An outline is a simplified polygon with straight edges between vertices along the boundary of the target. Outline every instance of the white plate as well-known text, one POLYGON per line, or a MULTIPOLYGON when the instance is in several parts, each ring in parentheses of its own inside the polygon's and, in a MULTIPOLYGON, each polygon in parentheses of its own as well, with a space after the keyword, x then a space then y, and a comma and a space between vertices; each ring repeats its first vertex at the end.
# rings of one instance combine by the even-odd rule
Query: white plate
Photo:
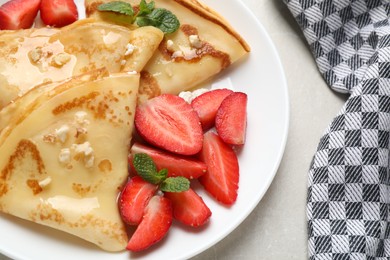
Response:
MULTIPOLYGON (((234 89, 248 93, 248 116, 247 143, 239 155, 240 171, 239 195, 235 204, 229 208, 217 203, 199 188, 198 190, 212 211, 212 217, 210 223, 199 230, 190 229, 175 223, 164 240, 151 249, 139 254, 133 254, 128 252, 116 253, 107 253, 86 242, 67 234, 6 215, 0 213, 0 252, 14 259, 92 259, 96 260, 105 259, 115 260, 132 258, 141 259, 187 259, 207 249, 222 239, 235 229, 249 214, 253 210, 265 193, 272 181, 276 172, 283 154, 287 137, 289 116, 287 87, 281 64, 276 51, 269 37, 262 26, 246 6, 238 0, 227 0, 221 5, 221 0, 202 0, 208 5, 224 16, 247 41, 252 49, 248 58, 224 72, 216 81, 225 81, 232 84, 234 89)), ((80 14, 84 13, 83 0, 76 0, 79 6, 80 14)))

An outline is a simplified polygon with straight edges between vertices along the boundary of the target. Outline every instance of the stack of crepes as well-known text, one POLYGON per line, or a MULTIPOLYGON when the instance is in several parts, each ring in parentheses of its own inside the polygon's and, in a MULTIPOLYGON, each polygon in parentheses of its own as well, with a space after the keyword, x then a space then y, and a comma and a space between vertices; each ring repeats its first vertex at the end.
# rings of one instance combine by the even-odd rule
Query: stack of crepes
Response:
MULTIPOLYGON (((60 29, 44 28, 0 32, 0 211, 28 220, 64 231, 91 242, 108 251, 124 250, 129 239, 117 208, 117 196, 128 175, 128 154, 133 128, 133 118, 136 104, 163 93, 178 93, 195 87, 226 68, 249 52, 249 47, 224 19, 204 5, 193 0, 155 0, 156 7, 167 8, 178 17, 181 26, 177 32, 165 36, 159 29, 152 27, 123 26, 114 23, 96 9, 103 2, 86 0, 87 18, 60 29), (196 44, 188 39, 193 34, 197 39, 196 44)), ((136 6, 140 2, 129 1, 136 6)))

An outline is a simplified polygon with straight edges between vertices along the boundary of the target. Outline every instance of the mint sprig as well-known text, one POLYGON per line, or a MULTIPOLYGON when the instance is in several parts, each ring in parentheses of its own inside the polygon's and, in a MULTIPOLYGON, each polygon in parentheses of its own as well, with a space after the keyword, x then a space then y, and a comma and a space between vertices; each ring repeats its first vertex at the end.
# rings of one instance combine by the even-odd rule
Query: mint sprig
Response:
POLYGON ((190 187, 190 183, 188 179, 184 177, 168 177, 170 178, 166 178, 160 185, 160 189, 161 191, 170 192, 179 192, 188 190, 190 187))
POLYGON ((161 8, 153 9, 154 10, 150 13, 142 16, 137 16, 136 21, 137 25, 141 27, 150 25, 155 27, 168 34, 171 33, 175 32, 180 25, 180 24, 176 16, 172 14, 169 10, 161 8))
POLYGON ((146 3, 146 1, 145 0, 141 0, 139 7, 139 11, 137 15, 137 16, 141 17, 145 15, 147 15, 151 13, 155 7, 155 5, 154 1, 149 2, 151 3, 146 3))
POLYGON ((190 187, 190 182, 187 178, 183 177, 168 177, 168 170, 164 168, 158 171, 156 166, 152 158, 148 155, 144 153, 138 153, 133 156, 133 165, 139 176, 141 176, 144 180, 156 185, 159 185, 160 190, 166 192, 180 192, 188 190, 190 187))
POLYGON ((163 8, 155 8, 155 4, 154 1, 147 3, 146 0, 141 0, 138 13, 134 15, 134 10, 132 6, 128 3, 121 1, 115 1, 102 4, 98 6, 98 10, 104 12, 112 12, 117 13, 128 16, 131 23, 136 23, 139 27, 146 26, 153 26, 161 30, 166 34, 172 33, 176 31, 180 26, 180 22, 174 14, 168 10, 163 8))
POLYGON ((109 2, 99 5, 98 8, 99 11, 107 11, 114 12, 122 14, 129 16, 133 16, 134 14, 134 10, 130 4, 126 2, 120 1, 111 1, 113 2, 109 2))

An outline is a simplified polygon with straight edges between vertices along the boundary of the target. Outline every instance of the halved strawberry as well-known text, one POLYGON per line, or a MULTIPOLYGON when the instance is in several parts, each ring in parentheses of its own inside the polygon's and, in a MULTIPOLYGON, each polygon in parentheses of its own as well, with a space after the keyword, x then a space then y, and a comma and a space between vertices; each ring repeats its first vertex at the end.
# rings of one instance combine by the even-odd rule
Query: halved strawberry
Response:
POLYGON ((161 240, 167 233, 172 223, 173 216, 172 211, 172 206, 171 201, 167 198, 160 196, 155 195, 151 198, 145 210, 145 213, 141 222, 138 226, 136 230, 131 237, 126 249, 133 251, 140 251, 145 249, 151 246, 161 240))
POLYGON ((224 99, 234 91, 227 89, 216 89, 204 93, 196 97, 191 103, 191 105, 198 115, 200 119, 202 126, 203 130, 206 130, 214 126, 215 121, 215 117, 218 109, 224 99))
POLYGON ((7 2, 0 7, 0 29, 12 30, 19 29, 25 29, 30 28, 33 24, 39 10, 41 0, 12 0, 7 2))
POLYGON ((215 126, 218 133, 222 140, 227 143, 233 145, 242 145, 245 143, 245 139, 247 122, 247 94, 240 92, 234 92, 225 98, 222 102, 217 112, 215 120, 215 126))
POLYGON ((164 94, 147 101, 137 107, 135 115, 135 125, 138 132, 146 141, 155 146, 177 154, 188 155, 193 155, 197 153, 201 150, 203 138, 203 134, 199 119, 196 113, 186 101, 180 97, 170 94, 164 94))
POLYGON ((190 188, 189 190, 181 192, 165 192, 165 196, 172 201, 173 210, 173 214, 174 218, 186 225, 195 227, 203 225, 208 221, 212 213, 201 197, 193 190, 190 188))
MULTIPOLYGON (((131 155, 138 153, 145 153, 149 155, 153 160, 156 165, 158 170, 165 168, 168 170, 168 177, 173 177, 180 176, 185 177, 188 179, 192 179, 197 178, 202 175, 207 171, 207 167, 205 163, 199 160, 193 159, 193 158, 176 155, 165 151, 147 146, 136 142, 131 148, 131 155)), ((129 158, 129 163, 132 168, 132 155, 129 158)))
POLYGON ((239 165, 237 156, 232 147, 227 144, 215 133, 211 131, 207 131, 204 136, 204 142, 200 157, 206 164, 208 168, 208 172, 199 178, 199 181, 210 194, 219 201, 225 204, 230 205, 236 202, 239 178, 239 165))
POLYGON ((42 0, 40 8, 40 15, 43 22, 47 25, 55 27, 62 27, 70 24, 74 22, 78 19, 78 12, 76 4, 73 0, 42 0))
POLYGON ((124 222, 130 225, 136 225, 140 223, 142 219, 145 209, 150 199, 155 193, 157 190, 158 186, 150 183, 144 180, 139 176, 135 176, 131 178, 122 191, 119 198, 119 208, 122 218, 124 222))

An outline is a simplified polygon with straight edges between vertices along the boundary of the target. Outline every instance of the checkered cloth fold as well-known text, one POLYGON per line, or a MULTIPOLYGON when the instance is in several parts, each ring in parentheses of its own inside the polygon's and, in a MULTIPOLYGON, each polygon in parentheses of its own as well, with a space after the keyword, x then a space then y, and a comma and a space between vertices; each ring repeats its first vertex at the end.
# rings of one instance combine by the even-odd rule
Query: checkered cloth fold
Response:
POLYGON ((390 109, 390 0, 284 0, 291 12, 302 29, 320 71, 329 86, 336 91, 349 94, 348 99, 342 109, 332 121, 322 137, 310 167, 307 206, 309 259, 390 259, 390 193, 389 154, 390 109))

